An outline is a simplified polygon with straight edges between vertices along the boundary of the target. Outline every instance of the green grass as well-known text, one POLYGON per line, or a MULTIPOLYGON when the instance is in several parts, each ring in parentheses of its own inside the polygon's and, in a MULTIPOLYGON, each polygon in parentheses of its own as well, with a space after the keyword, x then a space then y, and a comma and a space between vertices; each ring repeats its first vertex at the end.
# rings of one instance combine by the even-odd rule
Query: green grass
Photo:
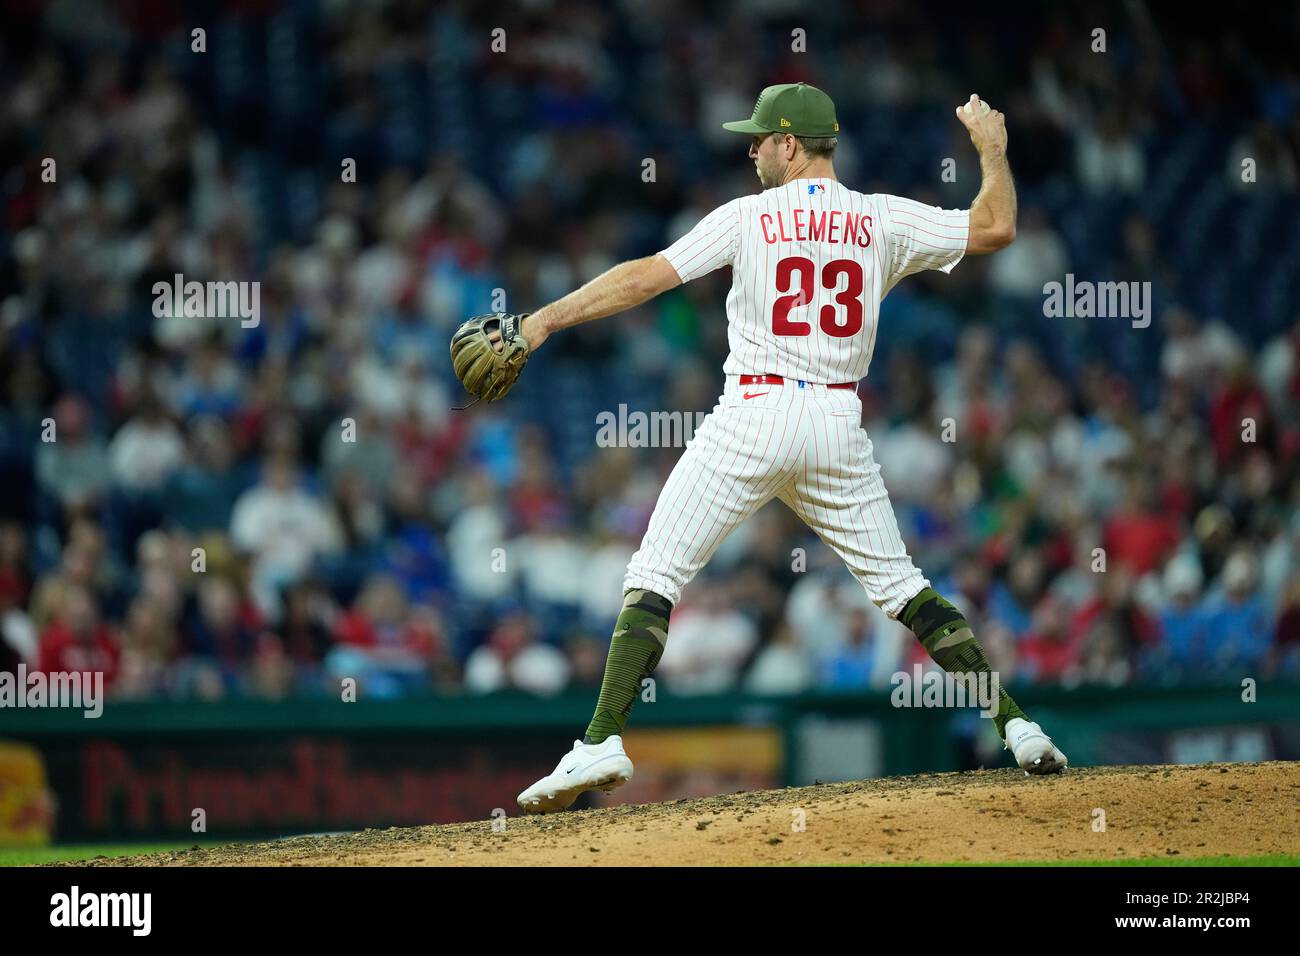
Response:
MULTIPOLYGON (((886 866, 978 866, 1127 867, 1156 866, 1186 867, 1192 866, 1229 867, 1300 867, 1300 854, 1272 854, 1255 856, 1227 856, 1193 857, 1169 856, 1123 859, 1064 861, 1012 861, 1004 863, 944 861, 882 864, 886 866)), ((99 856, 116 857, 188 849, 196 844, 192 841, 160 843, 71 845, 29 848, 0 848, 0 866, 34 865, 59 861, 89 860, 99 856)), ((214 841, 199 841, 198 845, 209 849, 225 845, 214 841)))
MULTIPOLYGON (((62 845, 42 847, 0 848, 0 866, 20 866, 62 861, 88 860, 100 856, 115 857, 187 849, 197 844, 195 840, 180 842, 111 844, 62 845)), ((208 841, 198 841, 198 845, 210 848, 221 844, 208 841)))

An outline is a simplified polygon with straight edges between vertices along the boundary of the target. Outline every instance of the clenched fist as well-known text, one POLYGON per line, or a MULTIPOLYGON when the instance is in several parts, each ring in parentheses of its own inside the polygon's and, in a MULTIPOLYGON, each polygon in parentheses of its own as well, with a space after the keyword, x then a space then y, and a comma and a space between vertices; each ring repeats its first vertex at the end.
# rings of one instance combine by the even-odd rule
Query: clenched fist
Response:
POLYGON ((992 109, 974 93, 968 102, 956 108, 956 115, 960 122, 967 128, 974 146, 982 154, 988 149, 1005 151, 1007 140, 1004 115, 1000 112, 992 109))

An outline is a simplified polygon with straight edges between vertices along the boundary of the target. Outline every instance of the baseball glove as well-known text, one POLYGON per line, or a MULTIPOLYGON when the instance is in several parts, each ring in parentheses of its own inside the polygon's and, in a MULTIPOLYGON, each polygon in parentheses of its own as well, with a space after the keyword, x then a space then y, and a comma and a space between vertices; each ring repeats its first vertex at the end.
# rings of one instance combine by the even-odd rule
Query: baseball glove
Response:
POLYGON ((467 391, 478 398, 491 402, 504 397, 514 385, 529 358, 530 345, 520 333, 522 320, 527 314, 490 313, 473 317, 462 324, 452 336, 450 351, 455 374, 467 391))

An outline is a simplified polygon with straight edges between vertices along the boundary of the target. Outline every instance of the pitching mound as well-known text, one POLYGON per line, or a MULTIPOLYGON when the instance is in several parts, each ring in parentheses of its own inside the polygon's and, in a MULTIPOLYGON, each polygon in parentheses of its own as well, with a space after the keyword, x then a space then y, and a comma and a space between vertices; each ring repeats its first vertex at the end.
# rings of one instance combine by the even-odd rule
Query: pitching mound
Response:
POLYGON ((97 861, 94 865, 711 865, 1124 860, 1148 857, 1252 856, 1300 851, 1300 764, 1273 762, 1253 764, 1086 768, 1043 779, 1008 770, 926 775, 728 795, 713 798, 505 819, 504 829, 494 833, 492 821, 287 839, 280 841, 97 861))

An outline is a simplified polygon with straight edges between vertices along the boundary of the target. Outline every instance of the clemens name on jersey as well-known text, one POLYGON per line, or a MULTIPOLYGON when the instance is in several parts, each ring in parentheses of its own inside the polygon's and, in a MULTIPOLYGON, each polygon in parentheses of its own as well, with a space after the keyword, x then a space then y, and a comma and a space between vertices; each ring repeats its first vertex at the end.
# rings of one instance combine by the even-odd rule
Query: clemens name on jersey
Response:
POLYGON ((772 374, 824 384, 858 381, 867 375, 877 331, 880 301, 901 278, 930 268, 950 272, 965 253, 969 223, 968 210, 946 210, 892 195, 858 193, 831 179, 800 179, 755 195, 738 198, 714 210, 663 252, 684 283, 729 264, 733 269, 732 286, 726 301, 730 353, 723 368, 726 374, 772 374))

